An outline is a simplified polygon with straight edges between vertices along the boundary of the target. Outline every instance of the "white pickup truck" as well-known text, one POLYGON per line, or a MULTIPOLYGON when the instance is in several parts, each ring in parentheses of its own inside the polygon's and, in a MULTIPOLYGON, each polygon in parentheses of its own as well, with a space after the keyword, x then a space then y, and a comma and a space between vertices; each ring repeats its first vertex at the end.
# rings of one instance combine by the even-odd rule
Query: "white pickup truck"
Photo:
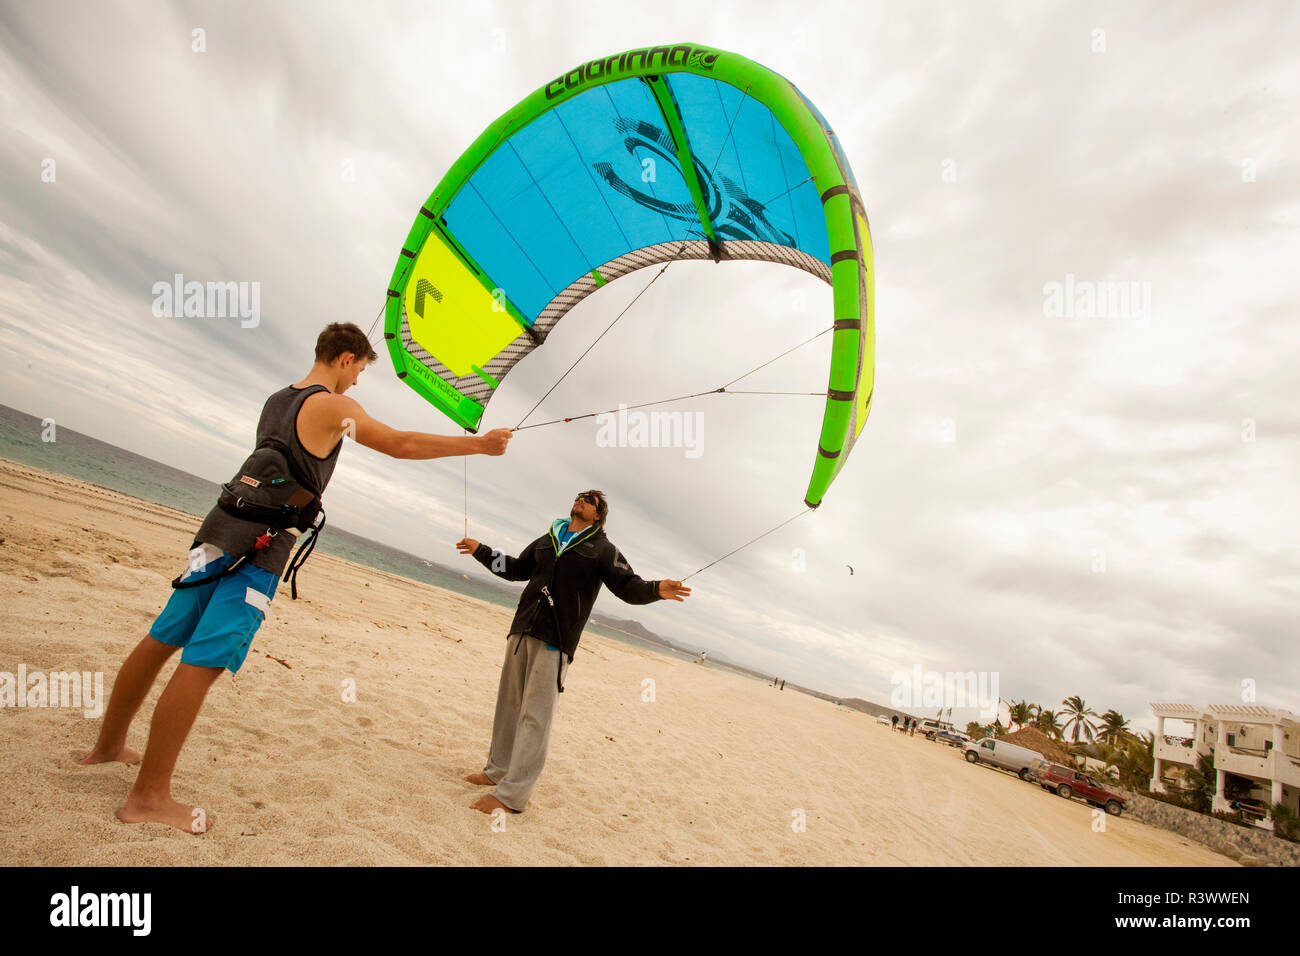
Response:
POLYGON ((983 762, 1015 773, 1023 780, 1031 780, 1031 771, 1046 762, 1042 755, 1032 750, 994 738, 985 738, 978 741, 973 741, 965 745, 964 751, 965 759, 972 763, 983 762))

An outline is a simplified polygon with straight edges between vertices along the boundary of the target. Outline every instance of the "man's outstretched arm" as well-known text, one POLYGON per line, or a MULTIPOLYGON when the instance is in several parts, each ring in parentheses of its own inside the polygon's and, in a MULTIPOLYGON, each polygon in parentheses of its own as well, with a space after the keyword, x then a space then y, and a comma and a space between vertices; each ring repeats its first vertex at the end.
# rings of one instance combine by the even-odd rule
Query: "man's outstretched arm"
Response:
POLYGON ((503 455, 512 434, 510 429, 499 428, 477 436, 451 436, 409 431, 399 431, 369 416, 358 402, 344 395, 331 396, 334 403, 332 414, 337 416, 341 434, 349 434, 360 444, 397 459, 422 460, 477 454, 503 455))
POLYGON ((500 551, 496 551, 474 539, 465 538, 457 543, 458 552, 470 555, 486 567, 496 576, 513 581, 526 581, 530 579, 535 568, 535 548, 544 541, 541 537, 530 543, 520 557, 513 557, 500 551))
POLYGON ((618 597, 628 604, 647 604, 660 599, 682 601, 691 594, 691 589, 683 585, 681 581, 666 579, 655 581, 645 581, 637 575, 619 551, 615 549, 613 559, 601 566, 602 582, 618 597))

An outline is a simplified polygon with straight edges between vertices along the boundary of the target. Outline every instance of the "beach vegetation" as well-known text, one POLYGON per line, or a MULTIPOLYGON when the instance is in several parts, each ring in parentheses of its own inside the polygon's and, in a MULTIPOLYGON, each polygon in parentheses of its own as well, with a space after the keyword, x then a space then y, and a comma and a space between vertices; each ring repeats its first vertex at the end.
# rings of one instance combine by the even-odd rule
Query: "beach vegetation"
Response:
POLYGON ((1034 726, 1053 737, 1061 737, 1060 717, 1055 710, 1039 708, 1034 720, 1034 726))
POLYGON ((1270 815, 1273 822, 1275 835, 1291 842, 1300 842, 1300 815, 1286 804, 1279 802, 1270 806, 1270 815))
POLYGON ((1072 741, 1076 744, 1080 743, 1080 736, 1083 735, 1087 742, 1093 742, 1096 736, 1096 730, 1089 718, 1099 717, 1080 696, 1071 696, 1062 701, 1061 705, 1064 709, 1065 722, 1062 728, 1062 733, 1071 732, 1072 741))
POLYGON ((1108 743, 1115 744, 1122 738, 1132 738, 1132 732, 1129 726, 1129 720, 1113 709, 1109 709, 1101 717, 1101 735, 1108 743))

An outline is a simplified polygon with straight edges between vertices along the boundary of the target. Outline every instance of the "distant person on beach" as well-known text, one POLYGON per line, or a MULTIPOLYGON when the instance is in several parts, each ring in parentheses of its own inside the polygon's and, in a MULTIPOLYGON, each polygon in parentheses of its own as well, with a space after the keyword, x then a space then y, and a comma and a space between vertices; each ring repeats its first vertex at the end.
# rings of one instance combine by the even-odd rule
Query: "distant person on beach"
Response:
POLYGON ((899 718, 896 714, 891 716, 891 725, 892 729, 897 729, 898 722, 899 718))
POLYGON ((462 778, 476 785, 495 785, 495 792, 475 800, 471 807, 489 814, 498 809, 520 813, 525 807, 544 767, 551 729, 564 678, 602 583, 627 604, 646 604, 662 599, 682 601, 692 592, 678 580, 645 581, 640 578, 605 534, 609 505, 602 491, 590 490, 576 496, 567 519, 556 519, 547 533, 529 544, 516 558, 467 537, 456 544, 459 552, 473 557, 495 574, 510 581, 527 581, 508 633, 505 661, 500 679, 488 759, 484 770, 462 778))
MULTIPOLYGON (((95 748, 80 761, 83 765, 114 761, 143 765, 117 817, 125 823, 160 822, 197 834, 213 828, 214 815, 174 800, 170 787, 175 764, 210 687, 223 671, 238 672, 275 593, 294 543, 291 532, 234 516, 218 504, 205 517, 192 546, 188 568, 178 579, 167 605, 118 672, 95 748), (181 660, 156 704, 144 756, 126 746, 129 726, 164 664, 179 647, 181 660)), ((475 454, 502 455, 511 436, 510 429, 497 429, 477 437, 447 436, 395 430, 370 417, 356 401, 344 395, 368 364, 378 359, 365 333, 354 323, 331 323, 316 341, 314 365, 303 379, 272 394, 264 404, 256 434, 258 452, 274 448, 287 463, 294 482, 320 497, 332 476, 345 432, 359 443, 392 457, 418 460, 475 454)), ((252 477, 256 455, 244 463, 240 480, 251 487, 286 483, 287 477, 252 477)))

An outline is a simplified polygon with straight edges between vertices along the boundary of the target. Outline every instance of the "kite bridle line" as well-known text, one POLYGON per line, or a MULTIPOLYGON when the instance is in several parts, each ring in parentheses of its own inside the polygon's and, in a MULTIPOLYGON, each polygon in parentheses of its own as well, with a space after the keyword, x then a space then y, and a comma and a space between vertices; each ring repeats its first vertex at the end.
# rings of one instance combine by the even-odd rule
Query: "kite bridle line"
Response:
MULTIPOLYGON (((827 391, 815 392, 781 391, 761 390, 733 390, 729 387, 746 378, 783 357, 812 342, 834 329, 832 325, 802 342, 788 349, 747 372, 719 387, 672 398, 647 402, 634 405, 620 406, 629 410, 641 408, 715 394, 748 395, 767 395, 810 396, 827 397, 827 391)), ((526 425, 520 424, 515 427, 515 431, 586 419, 599 415, 617 412, 619 408, 582 414, 526 425)), ((540 400, 529 413, 523 417, 525 421, 541 403, 540 400)), ((578 363, 576 361, 564 375, 569 374, 578 363)), ((579 362, 588 353, 584 352, 579 358, 579 362)), ((624 309, 624 313, 620 313, 619 319, 628 310, 624 309)))
MULTIPOLYGON (((804 395, 826 397, 827 392, 804 392, 745 390, 731 390, 730 386, 746 378, 783 357, 812 342, 834 329, 832 325, 718 388, 671 398, 621 407, 629 410, 716 394, 804 395)), ((542 403, 558 385, 585 357, 597 342, 593 342, 525 416, 516 427, 515 431, 589 418, 618 411, 618 409, 590 413, 526 425, 522 424, 542 403)), ((686 576, 682 581, 688 580, 780 529, 813 509, 807 508, 686 576)), ((669 261, 601 334, 602 338, 640 297, 667 269, 669 261)))
POLYGON ((804 184, 815 180, 815 176, 810 175, 804 179, 782 192, 759 204, 765 207, 769 205, 777 199, 783 198, 795 189, 804 184))
MULTIPOLYGON (((614 319, 547 391, 520 421, 514 430, 520 430, 527 419, 577 366, 595 346, 631 308, 652 285, 664 274, 675 259, 670 259, 614 319)), ((685 240, 677 251, 678 255, 686 248, 685 240)))
MULTIPOLYGON (((732 390, 730 386, 752 375, 783 357, 812 342, 834 329, 832 325, 741 375, 720 387, 686 395, 623 407, 630 410, 716 394, 749 395, 826 396, 827 392, 805 392, 758 390, 732 390)), ((523 424, 531 415, 641 297, 667 270, 674 260, 669 260, 535 404, 512 431, 516 431, 589 418, 618 411, 617 409, 587 413, 528 425, 523 424)), ((693 572, 681 580, 684 581, 699 574, 780 529, 813 509, 806 508, 790 518, 693 572)), ((464 537, 468 539, 468 456, 463 456, 464 537)), ((367 340, 386 310, 384 303, 367 333, 367 340)), ((398 281, 405 276, 405 268, 398 281)), ((678 252, 685 248, 685 241, 678 252)))
POLYGON ((516 427, 514 431, 531 429, 548 425, 577 421, 605 414, 612 414, 622 410, 631 410, 716 394, 745 395, 771 395, 827 397, 827 392, 764 391, 750 390, 732 390, 722 387, 681 396, 631 405, 622 405, 618 408, 588 413, 516 427))
POLYGON ((717 166, 721 159, 731 135, 736 120, 740 111, 748 97, 748 92, 752 84, 747 84, 742 92, 742 98, 737 108, 730 121, 726 135, 721 146, 717 157, 710 172, 710 180, 716 172, 717 166))
POLYGON ((766 536, 771 534, 805 514, 813 510, 811 507, 805 509, 737 548, 683 578, 683 582, 726 559, 766 536))

